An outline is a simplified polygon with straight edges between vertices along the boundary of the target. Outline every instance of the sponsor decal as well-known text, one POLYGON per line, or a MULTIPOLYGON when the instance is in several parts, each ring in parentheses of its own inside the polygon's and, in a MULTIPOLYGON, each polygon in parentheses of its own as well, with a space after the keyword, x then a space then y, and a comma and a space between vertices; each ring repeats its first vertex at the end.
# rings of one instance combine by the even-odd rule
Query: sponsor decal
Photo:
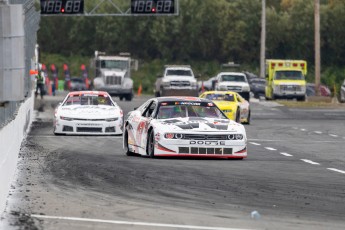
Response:
POLYGON ((205 145, 212 146, 225 145, 225 141, 221 141, 205 140, 192 140, 194 141, 190 141, 189 144, 194 145, 205 145))
POLYGON ((202 103, 194 102, 177 102, 174 104, 178 103, 176 104, 185 105, 189 105, 200 106, 201 104, 202 103))

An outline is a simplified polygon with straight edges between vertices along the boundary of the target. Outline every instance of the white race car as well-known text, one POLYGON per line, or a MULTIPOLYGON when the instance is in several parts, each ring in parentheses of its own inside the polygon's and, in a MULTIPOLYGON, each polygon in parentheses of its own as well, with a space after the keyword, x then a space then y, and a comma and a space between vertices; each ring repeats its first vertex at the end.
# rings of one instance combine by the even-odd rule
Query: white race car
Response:
POLYGON ((240 124, 228 119, 224 113, 210 100, 194 97, 161 97, 159 98, 153 98, 147 101, 137 109, 128 113, 124 122, 124 131, 123 138, 124 148, 127 155, 137 154, 151 157, 158 156, 197 157, 228 158, 235 158, 242 159, 247 157, 247 138, 244 126, 240 124))
POLYGON ((57 135, 61 134, 88 135, 109 135, 122 134, 123 122, 123 110, 115 103, 107 92, 99 91, 73 91, 75 92, 70 92, 55 110, 54 129, 54 134, 57 135))

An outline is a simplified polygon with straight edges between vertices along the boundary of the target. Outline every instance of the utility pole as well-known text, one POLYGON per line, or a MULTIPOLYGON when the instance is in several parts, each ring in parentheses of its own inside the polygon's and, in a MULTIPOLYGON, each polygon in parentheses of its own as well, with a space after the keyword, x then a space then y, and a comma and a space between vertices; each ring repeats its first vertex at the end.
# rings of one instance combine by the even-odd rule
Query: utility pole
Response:
POLYGON ((321 69, 320 41, 320 0, 314 0, 314 8, 315 28, 315 90, 316 96, 320 96, 319 88, 320 86, 320 67, 321 69))
POLYGON ((261 27, 261 38, 260 57, 260 76, 261 78, 265 78, 265 54, 266 44, 265 46, 266 40, 266 0, 262 0, 262 8, 261 27))

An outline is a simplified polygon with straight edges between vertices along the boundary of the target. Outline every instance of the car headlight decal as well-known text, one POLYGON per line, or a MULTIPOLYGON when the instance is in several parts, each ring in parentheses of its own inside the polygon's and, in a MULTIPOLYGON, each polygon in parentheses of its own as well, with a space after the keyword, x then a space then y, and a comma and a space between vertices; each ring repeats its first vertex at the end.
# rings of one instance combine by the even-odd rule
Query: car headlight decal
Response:
POLYGON ((166 133, 165 136, 166 139, 174 139, 174 134, 172 133, 166 133))
POLYGON ((110 122, 118 120, 118 117, 114 118, 112 118, 104 119, 108 122, 110 122))
POLYGON ((241 134, 230 134, 229 136, 228 134, 228 139, 231 140, 242 140, 243 139, 243 135, 241 134))
POLYGON ((73 118, 68 117, 60 116, 60 119, 69 121, 73 121, 73 118))
POLYGON ((165 133, 164 137, 167 139, 183 139, 184 137, 184 135, 180 133, 165 133))
POLYGON ((183 139, 183 134, 177 133, 176 135, 175 133, 175 138, 178 139, 183 139))

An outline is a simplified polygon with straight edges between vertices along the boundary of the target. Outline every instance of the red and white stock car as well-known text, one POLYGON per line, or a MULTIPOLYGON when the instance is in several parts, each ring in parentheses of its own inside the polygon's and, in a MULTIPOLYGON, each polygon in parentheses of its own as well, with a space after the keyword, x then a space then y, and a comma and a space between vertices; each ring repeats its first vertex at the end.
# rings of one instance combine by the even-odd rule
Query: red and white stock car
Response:
POLYGON ((107 92, 99 91, 75 91, 69 93, 56 109, 55 111, 54 128, 54 134, 57 135, 61 134, 88 135, 109 135, 122 134, 123 122, 123 110, 115 103, 107 92))
POLYGON ((134 111, 129 112, 124 120, 124 127, 123 142, 125 151, 127 155, 137 154, 150 157, 161 156, 194 157, 233 158, 242 159, 247 157, 247 138, 244 126, 240 124, 228 119, 225 115, 212 101, 205 99, 193 97, 160 97, 150 99, 134 111))

